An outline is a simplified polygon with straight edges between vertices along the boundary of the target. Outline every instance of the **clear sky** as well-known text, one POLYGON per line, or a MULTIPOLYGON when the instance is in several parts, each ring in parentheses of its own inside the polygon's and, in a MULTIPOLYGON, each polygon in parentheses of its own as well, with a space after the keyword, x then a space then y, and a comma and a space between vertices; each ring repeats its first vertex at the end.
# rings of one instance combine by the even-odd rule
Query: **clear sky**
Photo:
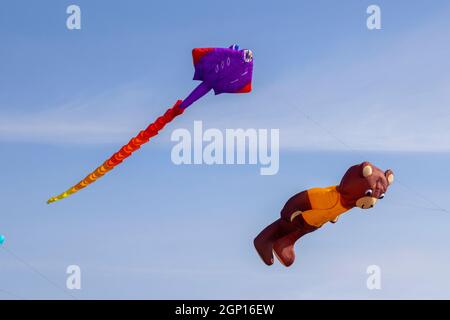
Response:
POLYGON ((447 33, 450 27, 450 4, 446 1, 210 1, 41 1, 37 2, 4 0, 0 7, 0 200, 0 233, 6 236, 5 248, 28 263, 28 267, 0 249, 0 299, 21 298, 71 298, 49 282, 65 288, 67 265, 80 265, 82 272, 82 290, 69 292, 79 298, 252 298, 297 299, 320 298, 450 298, 449 212, 444 212, 449 198, 450 122, 450 44, 447 33), (396 173, 396 181, 385 198, 371 211, 352 210, 335 225, 328 225, 301 240, 297 247, 297 262, 290 268, 263 265, 253 248, 252 240, 265 225, 276 219, 286 199, 305 188, 336 184, 347 167, 366 160, 396 173), (194 86, 191 48, 209 46, 223 47, 235 43, 254 51, 254 89, 250 95, 207 95, 131 158, 94 185, 69 198, 49 206, 44 201, 80 179, 179 98, 184 98, 194 86), (280 128, 280 170, 276 176, 261 176, 255 165, 175 166, 170 160, 172 130, 179 128, 192 129, 194 120, 202 120, 206 128, 280 128), (81 6, 83 29, 70 31, 66 27, 66 7, 72 3, 81 6), (366 26, 366 9, 371 3, 381 6, 382 30, 369 31, 366 26), (382 268, 382 290, 366 289, 366 267, 375 264, 382 268))

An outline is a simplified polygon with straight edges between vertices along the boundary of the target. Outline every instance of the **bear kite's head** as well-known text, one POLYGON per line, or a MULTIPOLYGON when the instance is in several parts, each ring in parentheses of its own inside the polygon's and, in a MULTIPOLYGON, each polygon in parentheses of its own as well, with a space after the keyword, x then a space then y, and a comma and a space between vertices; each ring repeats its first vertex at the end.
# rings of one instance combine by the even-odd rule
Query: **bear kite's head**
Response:
POLYGON ((394 182, 394 175, 391 170, 383 171, 368 162, 364 162, 360 164, 353 166, 347 170, 338 187, 338 190, 341 195, 341 201, 344 206, 349 207, 358 207, 364 209, 369 209, 373 207, 379 199, 382 199, 389 186, 394 182))

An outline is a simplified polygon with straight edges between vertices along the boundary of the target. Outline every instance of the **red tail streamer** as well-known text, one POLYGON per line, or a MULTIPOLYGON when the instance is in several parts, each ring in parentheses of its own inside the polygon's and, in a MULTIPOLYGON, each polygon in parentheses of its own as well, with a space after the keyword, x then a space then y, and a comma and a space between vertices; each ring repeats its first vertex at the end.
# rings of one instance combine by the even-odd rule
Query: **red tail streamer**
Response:
POLYGON ((178 100, 174 106, 167 110, 164 114, 158 118, 144 130, 141 131, 117 152, 114 154, 100 166, 88 175, 80 182, 59 195, 51 198, 47 202, 48 204, 65 198, 79 191, 103 176, 109 171, 111 170, 138 149, 152 137, 157 135, 160 130, 162 129, 177 116, 183 113, 184 109, 180 108, 182 101, 178 100))

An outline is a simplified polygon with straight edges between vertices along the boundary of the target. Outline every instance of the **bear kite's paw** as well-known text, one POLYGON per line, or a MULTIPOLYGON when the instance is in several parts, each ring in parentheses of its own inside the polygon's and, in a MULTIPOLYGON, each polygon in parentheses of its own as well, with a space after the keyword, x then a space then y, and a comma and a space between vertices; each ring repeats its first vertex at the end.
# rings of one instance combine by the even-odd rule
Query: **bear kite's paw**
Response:
POLYGON ((262 238, 258 236, 258 237, 254 239, 254 245, 257 252, 260 257, 265 264, 269 266, 273 264, 274 262, 273 254, 272 253, 273 249, 272 248, 272 244, 265 241, 262 238))
POLYGON ((286 246, 286 244, 282 243, 282 239, 281 239, 275 243, 274 246, 273 252, 275 256, 276 256, 280 263, 287 267, 291 266, 294 263, 295 259, 295 253, 293 247, 294 246, 286 246))

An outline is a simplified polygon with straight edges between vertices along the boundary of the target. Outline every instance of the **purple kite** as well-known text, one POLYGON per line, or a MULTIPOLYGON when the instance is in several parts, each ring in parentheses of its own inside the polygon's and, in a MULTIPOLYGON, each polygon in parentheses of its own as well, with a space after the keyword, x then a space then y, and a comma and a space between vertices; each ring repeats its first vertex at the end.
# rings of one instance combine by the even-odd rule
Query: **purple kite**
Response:
POLYGON ((177 116, 183 113, 185 109, 213 89, 215 94, 228 93, 246 93, 251 91, 252 87, 253 57, 252 51, 247 49, 240 50, 238 45, 233 45, 228 48, 195 48, 192 52, 194 65, 195 69, 194 80, 202 81, 189 95, 184 101, 180 100, 155 121, 133 138, 117 152, 82 180, 78 183, 59 195, 49 199, 46 203, 51 203, 67 197, 79 191, 103 176, 128 157, 143 144, 149 141, 150 138, 156 135, 163 127, 177 116))
POLYGON ((195 48, 192 52, 195 71, 193 79, 202 81, 198 87, 192 91, 190 95, 181 103, 180 108, 184 110, 197 100, 213 89, 216 95, 223 93, 246 93, 251 91, 251 86, 253 66, 253 55, 251 50, 240 50, 236 44, 227 48, 195 48))

